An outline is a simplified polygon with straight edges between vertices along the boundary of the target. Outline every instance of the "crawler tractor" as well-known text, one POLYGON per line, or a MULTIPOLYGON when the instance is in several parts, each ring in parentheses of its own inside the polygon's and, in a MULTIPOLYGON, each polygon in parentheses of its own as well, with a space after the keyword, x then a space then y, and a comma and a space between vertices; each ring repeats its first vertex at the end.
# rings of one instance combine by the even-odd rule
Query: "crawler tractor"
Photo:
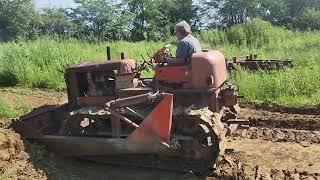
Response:
POLYGON ((228 80, 225 59, 224 55, 218 51, 194 53, 187 65, 170 65, 160 60, 159 56, 153 56, 153 61, 143 62, 153 67, 155 74, 153 78, 147 79, 138 78, 142 66, 137 66, 134 60, 128 59, 107 61, 85 62, 69 67, 65 70, 65 77, 69 101, 63 104, 39 108, 26 115, 14 120, 12 127, 26 139, 33 139, 45 145, 51 151, 63 156, 71 156, 104 163, 123 165, 130 165, 186 172, 204 173, 213 167, 220 155, 224 153, 223 141, 228 128, 228 123, 236 117, 237 96, 235 87, 228 80))

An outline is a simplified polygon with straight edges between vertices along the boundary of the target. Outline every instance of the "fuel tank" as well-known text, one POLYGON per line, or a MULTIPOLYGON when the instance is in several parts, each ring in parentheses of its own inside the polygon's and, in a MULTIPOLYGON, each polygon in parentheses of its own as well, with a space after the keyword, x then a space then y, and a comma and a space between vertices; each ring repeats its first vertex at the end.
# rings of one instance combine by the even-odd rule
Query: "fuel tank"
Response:
POLYGON ((217 88, 221 86, 227 79, 227 71, 226 66, 225 59, 224 55, 221 52, 213 50, 212 51, 195 53, 192 55, 190 80, 193 88, 217 88))

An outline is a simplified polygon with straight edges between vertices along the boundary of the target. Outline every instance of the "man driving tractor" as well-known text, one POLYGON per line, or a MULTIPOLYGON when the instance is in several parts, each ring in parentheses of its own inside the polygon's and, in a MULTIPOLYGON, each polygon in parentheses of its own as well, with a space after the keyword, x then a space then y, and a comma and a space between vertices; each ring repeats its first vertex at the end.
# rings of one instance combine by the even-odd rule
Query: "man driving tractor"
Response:
POLYGON ((168 57, 169 49, 170 45, 167 45, 157 52, 153 57, 154 58, 156 62, 163 62, 163 61, 169 64, 170 65, 184 65, 189 63, 192 55, 193 53, 202 52, 202 50, 199 41, 193 36, 192 35, 191 27, 189 25, 186 21, 181 21, 175 25, 175 34, 177 38, 179 41, 177 47, 176 54, 176 58, 168 57))

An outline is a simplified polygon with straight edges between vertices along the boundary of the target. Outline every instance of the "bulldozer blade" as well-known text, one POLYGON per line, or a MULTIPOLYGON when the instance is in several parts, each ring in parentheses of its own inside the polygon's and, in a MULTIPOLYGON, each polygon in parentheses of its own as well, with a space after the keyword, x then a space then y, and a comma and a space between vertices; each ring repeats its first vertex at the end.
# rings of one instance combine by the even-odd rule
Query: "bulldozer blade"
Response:
POLYGON ((24 138, 36 139, 46 134, 54 134, 61 128, 61 124, 62 124, 69 105, 68 103, 63 103, 65 104, 56 105, 47 107, 47 106, 42 107, 35 109, 31 112, 27 114, 20 117, 21 118, 12 119, 11 127, 24 138))
MULTIPOLYGON (((45 145, 49 150, 57 153, 63 156, 99 156, 121 154, 171 154, 168 143, 170 137, 170 133, 172 122, 173 95, 169 94, 164 94, 163 98, 157 106, 131 134, 121 137, 114 138, 77 136, 68 136, 60 134, 59 128, 58 130, 47 128, 55 122, 58 123, 54 125, 60 124, 61 119, 59 120, 50 119, 55 111, 52 110, 40 113, 30 119, 30 118, 19 120, 15 120, 12 127, 23 136, 28 139, 33 139, 45 145), (48 130, 52 131, 54 133, 45 133, 48 130), (44 127, 46 131, 42 132, 44 127)), ((53 115, 56 117, 60 117, 63 113, 53 115)))
POLYGON ((155 154, 160 151, 158 150, 161 145, 165 150, 166 146, 158 142, 153 142, 153 144, 144 145, 131 143, 125 139, 113 138, 107 138, 85 137, 58 136, 52 135, 45 135, 37 139, 40 143, 45 144, 49 150, 63 156, 81 157, 82 156, 101 156, 106 155, 129 154, 155 154))
POLYGON ((139 143, 146 144, 151 143, 155 141, 159 141, 161 142, 168 143, 168 142, 170 138, 170 134, 172 123, 173 100, 173 95, 171 94, 164 94, 164 98, 163 99, 153 110, 145 119, 134 132, 129 135, 128 140, 129 142, 134 143, 139 143))
POLYGON ((42 134, 32 127, 28 125, 27 125, 22 121, 18 119, 15 119, 13 120, 11 125, 13 129, 15 129, 16 132, 19 132, 22 137, 34 138, 38 138, 42 136, 42 134))

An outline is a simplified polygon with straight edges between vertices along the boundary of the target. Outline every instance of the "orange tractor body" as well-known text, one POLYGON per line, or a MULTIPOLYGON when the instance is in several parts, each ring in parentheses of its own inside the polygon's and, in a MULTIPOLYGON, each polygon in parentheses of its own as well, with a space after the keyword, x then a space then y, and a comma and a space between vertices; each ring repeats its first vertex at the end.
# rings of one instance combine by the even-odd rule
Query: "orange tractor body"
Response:
POLYGON ((134 60, 86 62, 66 68, 65 77, 67 86, 68 100, 65 104, 38 109, 15 120, 12 127, 26 139, 35 139, 44 144, 51 150, 61 155, 78 157, 106 163, 142 166, 181 171, 192 171, 201 173, 211 168, 223 151, 223 141, 226 130, 222 122, 235 118, 237 101, 236 90, 232 84, 227 81, 227 73, 224 55, 217 51, 194 53, 188 65, 172 66, 161 64, 156 65, 154 78, 146 79, 137 79, 137 68, 134 60), (135 159, 130 163, 131 158, 135 159))

